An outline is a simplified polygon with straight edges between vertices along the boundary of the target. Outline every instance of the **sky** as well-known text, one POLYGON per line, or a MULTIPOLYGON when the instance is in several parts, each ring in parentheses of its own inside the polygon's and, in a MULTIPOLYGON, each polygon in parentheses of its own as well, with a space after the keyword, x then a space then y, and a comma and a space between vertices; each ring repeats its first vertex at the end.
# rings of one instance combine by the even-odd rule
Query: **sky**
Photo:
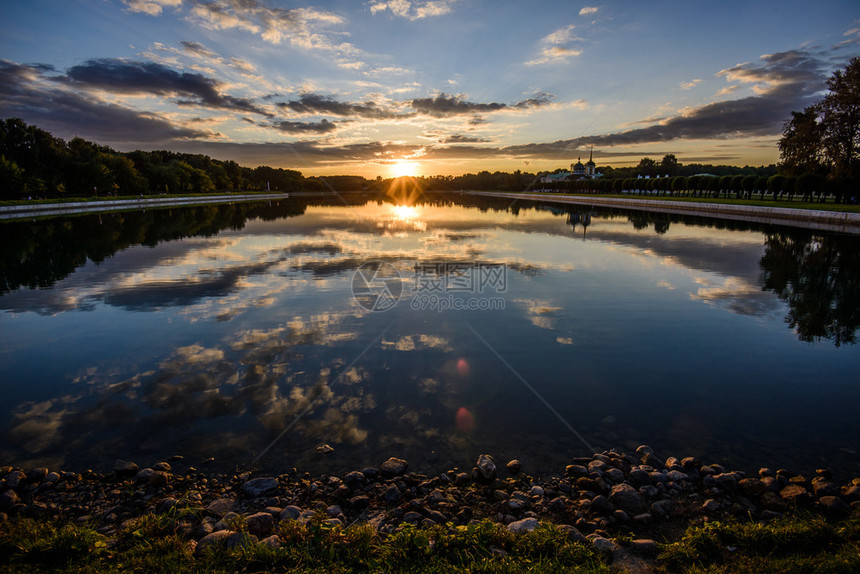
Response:
POLYGON ((591 153, 599 167, 634 165, 642 158, 675 154, 681 163, 765 165, 779 161, 777 143, 786 118, 823 96, 827 77, 860 53, 860 6, 854 1, 603 2, 476 0, 78 0, 29 0, 0 2, 0 118, 18 117, 67 140, 78 136, 122 151, 163 149, 202 154, 252 167, 260 165, 297 169, 306 175, 356 174, 371 178, 407 175, 455 175, 487 170, 536 172, 566 167, 591 153))

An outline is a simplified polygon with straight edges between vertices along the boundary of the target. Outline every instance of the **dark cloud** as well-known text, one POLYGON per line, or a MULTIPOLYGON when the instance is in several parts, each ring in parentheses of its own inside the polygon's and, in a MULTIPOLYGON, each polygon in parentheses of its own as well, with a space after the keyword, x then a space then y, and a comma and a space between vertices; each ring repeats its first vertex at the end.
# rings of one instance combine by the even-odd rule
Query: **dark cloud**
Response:
POLYGON ((361 103, 340 102, 330 97, 311 93, 301 94, 298 100, 278 103, 277 106, 304 115, 328 115, 358 117, 373 119, 392 119, 402 115, 393 110, 387 110, 370 101, 361 103))
POLYGON ((542 92, 538 92, 534 97, 523 100, 513 105, 514 108, 524 109, 543 106, 551 103, 557 98, 552 94, 542 92))
MULTIPOLYGON (((214 108, 251 112, 266 116, 272 116, 247 98, 239 98, 223 94, 219 91, 220 83, 201 74, 188 72, 180 72, 154 62, 139 62, 105 58, 91 60, 67 70, 67 79, 72 85, 90 88, 98 88, 117 93, 137 94, 142 93, 169 96, 184 96, 177 102, 183 105, 202 105, 214 108)), ((205 49, 200 45, 191 43, 193 50, 205 49)))
POLYGON ((46 66, 26 66, 0 60, 0 115, 7 117, 19 117, 48 131, 59 137, 73 137, 84 132, 88 138, 96 139, 101 143, 133 142, 137 144, 152 144, 160 147, 171 142, 215 136, 211 132, 178 126, 153 113, 144 113, 101 101, 91 96, 49 87, 39 84, 39 80, 44 80, 43 73, 53 70, 46 66))
POLYGON ((336 129, 336 124, 325 119, 318 122, 310 122, 282 121, 274 124, 274 127, 283 132, 291 134, 324 133, 328 133, 336 129))
POLYGON ((728 80, 752 84, 758 95, 707 104, 680 115, 664 120, 655 125, 617 133, 585 137, 542 144, 530 144, 505 148, 504 152, 516 155, 543 157, 554 154, 560 154, 591 145, 608 146, 631 145, 680 139, 723 139, 741 136, 773 136, 781 133, 783 123, 792 110, 804 109, 825 86, 825 80, 829 69, 818 56, 804 51, 795 50, 762 56, 760 64, 745 63, 719 72, 728 80))
POLYGON ((262 274, 279 262, 275 261, 248 265, 231 268, 216 273, 206 274, 168 281, 161 281, 139 284, 132 287, 124 287, 109 291, 102 298, 106 304, 132 311, 154 311, 167 307, 192 305, 208 297, 222 297, 238 290, 240 281, 250 276, 262 274))
POLYGON ((455 134, 440 140, 440 143, 446 144, 473 143, 485 143, 491 141, 486 139, 472 136, 468 136, 459 134, 455 134))
POLYGON ((198 42, 181 41, 180 44, 182 45, 186 52, 205 57, 214 57, 217 55, 202 44, 198 42))
POLYGON ((411 100, 410 104, 417 112, 429 115, 435 117, 445 117, 470 114, 500 111, 508 106, 503 103, 480 103, 470 102, 462 99, 457 96, 450 96, 444 93, 442 93, 432 98, 418 98, 411 100))
POLYGON ((555 96, 542 92, 531 98, 510 105, 503 103, 479 103, 467 101, 459 97, 442 93, 432 98, 418 98, 411 100, 410 104, 417 112, 436 117, 446 117, 471 114, 490 113, 510 108, 519 109, 524 109, 543 106, 552 102, 555 96))

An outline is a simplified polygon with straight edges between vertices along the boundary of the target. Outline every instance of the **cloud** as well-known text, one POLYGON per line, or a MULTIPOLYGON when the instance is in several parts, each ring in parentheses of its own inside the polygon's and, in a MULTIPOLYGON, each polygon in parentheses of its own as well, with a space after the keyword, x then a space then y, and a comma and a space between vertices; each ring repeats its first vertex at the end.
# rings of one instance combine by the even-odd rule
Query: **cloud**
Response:
POLYGON ((571 24, 555 31, 544 37, 541 41, 542 48, 538 57, 524 63, 528 66, 539 65, 549 63, 566 61, 568 58, 581 55, 582 51, 565 45, 580 39, 573 36, 572 32, 575 26, 571 24))
POLYGON ((372 101, 357 103, 340 102, 330 97, 312 93, 305 93, 300 96, 298 100, 278 103, 278 108, 289 110, 298 114, 307 115, 312 114, 359 117, 374 119, 392 119, 402 116, 395 111, 384 109, 372 101))
MULTIPOLYGON (((77 87, 97 88, 115 93, 134 94, 149 94, 169 96, 180 96, 193 99, 178 101, 185 105, 193 104, 216 108, 251 112, 266 116, 272 115, 255 104, 250 100, 222 94, 219 90, 220 82, 197 73, 179 72, 158 63, 130 61, 106 58, 86 61, 83 65, 74 66, 67 71, 67 80, 77 87)), ((200 48, 193 46, 199 53, 200 48)))
POLYGON ((579 15, 583 16, 593 14, 597 12, 598 11, 598 7, 594 7, 587 6, 583 8, 579 11, 579 15))
POLYGON ((51 70, 43 66, 28 66, 0 60, 0 108, 6 117, 20 117, 60 137, 71 137, 85 133, 87 137, 96 139, 102 143, 128 142, 131 137, 136 144, 157 144, 162 146, 167 143, 215 136, 210 132, 175 124, 154 113, 140 112, 102 101, 93 96, 46 85, 44 74, 51 70))
POLYGON ((256 0, 210 0, 212 1, 195 3, 191 10, 192 18, 202 26, 216 31, 236 29, 258 34, 264 41, 274 44, 280 44, 285 40, 294 46, 310 50, 333 51, 343 58, 356 56, 359 52, 355 47, 347 43, 334 43, 321 29, 326 26, 346 24, 345 19, 331 12, 310 8, 286 9, 269 7, 256 0))
POLYGON ((390 0, 386 1, 379 1, 373 2, 370 6, 371 14, 375 15, 380 12, 390 11, 395 16, 405 18, 413 21, 429 17, 439 16, 447 14, 452 11, 452 5, 458 0, 434 0, 426 1, 402 0, 390 0))
POLYGON ((681 82, 679 87, 683 90, 690 90, 704 81, 701 79, 694 79, 687 82, 681 82))
POLYGON ((485 143, 491 141, 486 139, 472 136, 467 136, 459 134, 455 134, 441 140, 440 143, 447 144, 475 143, 485 143))
POLYGON ((153 16, 161 16, 164 7, 177 8, 182 5, 183 0, 123 0, 123 2, 128 8, 128 12, 144 13, 153 16))
POLYGON ((465 100, 458 96, 441 93, 431 98, 418 98, 411 100, 410 105, 419 113, 439 118, 463 115, 495 112, 511 108, 522 109, 538 107, 549 104, 554 98, 552 94, 540 93, 533 97, 510 105, 503 103, 478 103, 465 100))
POLYGON ((290 134, 325 133, 329 133, 336 129, 336 124, 325 119, 318 122, 310 122, 282 121, 274 124, 274 127, 283 132, 290 134))

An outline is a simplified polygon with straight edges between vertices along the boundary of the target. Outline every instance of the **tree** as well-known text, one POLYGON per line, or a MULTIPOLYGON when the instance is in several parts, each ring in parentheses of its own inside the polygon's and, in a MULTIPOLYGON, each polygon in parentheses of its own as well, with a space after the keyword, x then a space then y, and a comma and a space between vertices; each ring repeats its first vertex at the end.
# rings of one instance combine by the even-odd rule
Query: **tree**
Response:
POLYGON ((818 124, 819 110, 817 105, 807 107, 803 112, 792 111, 792 118, 785 123, 782 137, 778 144, 784 170, 788 175, 795 175, 807 172, 816 172, 824 170, 823 128, 818 124))
POLYGON ((860 168, 860 57, 854 57, 843 71, 837 70, 827 82, 829 92, 820 103, 821 120, 824 149, 834 168, 834 175, 857 175, 860 168))
POLYGON ((860 57, 854 57, 843 70, 838 70, 827 80, 828 92, 821 101, 806 108, 801 112, 792 111, 792 116, 784 125, 783 135, 778 144, 783 168, 787 175, 797 176, 807 172, 834 177, 860 175, 860 57))
POLYGON ((636 169, 638 174, 641 175, 653 176, 657 174, 658 169, 658 165, 656 161, 650 158, 646 157, 641 159, 636 169))
POLYGON ((662 159, 660 166, 660 173, 665 175, 674 176, 677 174, 679 163, 675 155, 673 154, 666 154, 662 159))

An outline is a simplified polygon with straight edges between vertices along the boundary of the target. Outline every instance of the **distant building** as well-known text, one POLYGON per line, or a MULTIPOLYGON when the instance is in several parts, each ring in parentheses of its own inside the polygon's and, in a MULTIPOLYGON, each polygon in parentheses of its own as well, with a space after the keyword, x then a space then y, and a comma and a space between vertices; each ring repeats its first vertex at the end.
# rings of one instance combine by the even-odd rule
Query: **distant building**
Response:
POLYGON ((571 164, 571 170, 573 175, 573 179, 585 179, 583 178, 591 179, 600 177, 603 174, 596 173, 596 165, 593 161, 593 147, 592 145, 588 162, 584 164, 581 163, 581 158, 578 158, 577 164, 571 164))

